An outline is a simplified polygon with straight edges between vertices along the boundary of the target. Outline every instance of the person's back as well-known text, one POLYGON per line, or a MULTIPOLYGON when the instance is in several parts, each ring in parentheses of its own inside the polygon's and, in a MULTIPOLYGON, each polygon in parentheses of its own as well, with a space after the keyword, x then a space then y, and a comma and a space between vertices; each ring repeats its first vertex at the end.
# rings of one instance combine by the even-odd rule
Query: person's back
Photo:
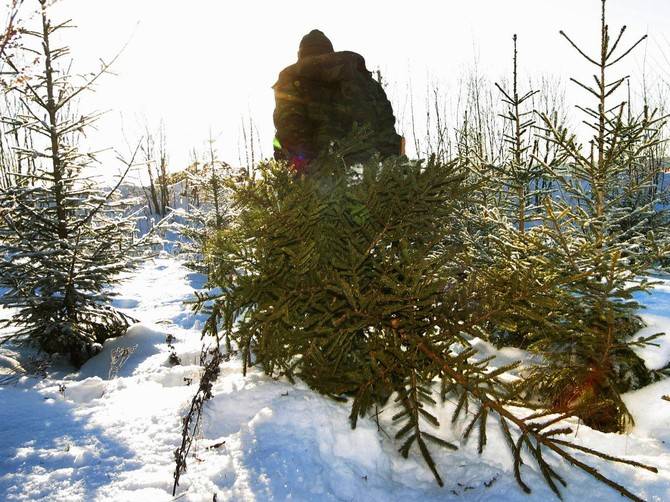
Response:
POLYGON ((313 30, 301 40, 298 62, 283 70, 274 86, 276 102, 274 121, 276 129, 275 148, 275 158, 288 160, 301 170, 334 142, 339 142, 349 137, 355 125, 365 128, 366 132, 358 143, 359 147, 345 157, 351 163, 363 161, 377 153, 383 157, 401 154, 401 138, 395 131, 395 119, 392 108, 381 85, 373 79, 362 56, 350 51, 334 52, 330 41, 319 30, 313 30))

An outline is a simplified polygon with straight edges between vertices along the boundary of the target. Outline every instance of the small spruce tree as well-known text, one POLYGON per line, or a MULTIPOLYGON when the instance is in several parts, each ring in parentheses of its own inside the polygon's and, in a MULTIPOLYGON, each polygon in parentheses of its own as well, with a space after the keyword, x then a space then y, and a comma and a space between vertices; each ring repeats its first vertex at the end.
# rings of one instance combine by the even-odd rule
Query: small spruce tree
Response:
POLYGON ((600 52, 592 58, 581 49, 562 31, 563 36, 596 69, 595 86, 571 79, 595 99, 594 106, 578 107, 586 116, 586 123, 594 134, 585 147, 579 144, 575 134, 545 115, 541 115, 547 138, 555 144, 559 154, 552 164, 543 164, 556 178, 564 197, 545 197, 545 224, 548 242, 545 255, 554 268, 579 279, 565 286, 570 293, 563 307, 562 329, 534 341, 530 347, 545 356, 547 364, 534 370, 531 378, 559 411, 573 410, 590 425, 605 430, 624 430, 632 419, 620 396, 621 392, 649 383, 651 376, 631 347, 651 341, 631 338, 641 324, 636 313, 640 306, 632 297, 635 292, 648 290, 650 285, 645 278, 646 270, 668 252, 667 241, 657 237, 664 229, 655 226, 654 199, 635 208, 624 202, 648 191, 648 181, 632 179, 628 174, 633 167, 646 160, 660 142, 659 132, 663 119, 647 109, 639 117, 627 113, 625 101, 612 102, 626 77, 610 79, 609 70, 633 50, 645 37, 641 38, 627 49, 617 52, 625 29, 624 25, 615 40, 611 39, 603 0, 600 28, 600 52))
MULTIPOLYGON (((41 0, 40 29, 26 31, 25 35, 36 41, 42 71, 13 91, 20 94, 22 109, 14 116, 4 118, 11 128, 30 131, 35 139, 33 144, 16 152, 20 159, 35 159, 34 172, 20 173, 28 182, 5 187, 0 192, 0 204, 4 225, 0 226, 0 285, 9 289, 0 298, 1 305, 17 309, 7 323, 17 328, 9 338, 36 345, 46 352, 67 354, 73 363, 78 365, 97 352, 105 339, 122 334, 131 320, 111 306, 112 294, 107 287, 118 279, 118 274, 128 269, 138 259, 132 252, 139 242, 134 242, 135 222, 134 217, 124 217, 129 205, 117 199, 114 188, 104 192, 91 176, 98 165, 95 153, 82 151, 77 144, 86 128, 96 119, 96 115, 74 114, 73 105, 77 97, 91 86, 108 68, 107 64, 80 85, 75 85, 74 79, 59 62, 68 55, 68 47, 53 47, 54 34, 70 27, 69 22, 53 25, 48 16, 48 1, 41 0)), ((132 164, 132 159, 127 162, 126 173, 132 164)))
POLYGON ((207 274, 209 270, 204 258, 209 239, 215 234, 226 226, 230 217, 230 184, 234 182, 233 177, 233 168, 218 158, 215 146, 215 140, 210 136, 208 143, 208 151, 203 162, 194 159, 193 166, 199 166, 199 169, 188 169, 185 175, 193 193, 198 195, 194 198, 194 202, 185 210, 177 210, 173 212, 174 222, 172 226, 184 239, 179 245, 178 252, 186 261, 186 265, 192 269, 207 274))
POLYGON ((502 95, 502 100, 507 108, 502 116, 506 124, 504 138, 507 150, 498 169, 494 171, 494 182, 503 193, 500 199, 502 208, 510 221, 514 222, 520 234, 524 234, 529 227, 535 223, 534 218, 537 214, 537 209, 533 203, 548 193, 541 188, 539 181, 546 174, 546 170, 536 159, 540 154, 541 142, 534 137, 535 118, 533 109, 527 106, 539 91, 531 90, 521 94, 519 88, 517 36, 513 35, 513 59, 512 86, 509 90, 499 83, 495 84, 502 95))

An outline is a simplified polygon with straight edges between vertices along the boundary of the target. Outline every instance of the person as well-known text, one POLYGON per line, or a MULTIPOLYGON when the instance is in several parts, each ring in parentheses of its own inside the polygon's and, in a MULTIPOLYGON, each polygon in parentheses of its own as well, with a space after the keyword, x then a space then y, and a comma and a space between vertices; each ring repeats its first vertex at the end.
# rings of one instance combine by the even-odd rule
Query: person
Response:
POLYGON ((289 161, 299 173, 306 172, 311 161, 333 145, 351 137, 355 128, 362 130, 359 141, 347 150, 344 160, 351 164, 365 161, 377 153, 382 157, 404 154, 404 141, 395 131, 395 119, 392 107, 380 83, 374 79, 366 67, 364 58, 355 52, 345 51, 335 52, 331 41, 319 30, 315 29, 303 37, 300 43, 297 62, 281 71, 277 81, 273 86, 276 104, 273 116, 276 133, 274 141, 275 158, 289 161))

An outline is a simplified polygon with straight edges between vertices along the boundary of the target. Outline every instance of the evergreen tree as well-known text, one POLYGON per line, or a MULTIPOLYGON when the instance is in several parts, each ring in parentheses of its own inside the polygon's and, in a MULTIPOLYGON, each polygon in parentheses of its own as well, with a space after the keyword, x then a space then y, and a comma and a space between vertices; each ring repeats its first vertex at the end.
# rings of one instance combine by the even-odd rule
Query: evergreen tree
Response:
POLYGON ((219 159, 216 152, 214 139, 210 137, 208 143, 209 147, 203 162, 194 159, 193 166, 200 166, 200 169, 187 169, 185 176, 194 195, 193 199, 194 203, 189 206, 187 210, 179 210, 172 212, 175 223, 171 226, 186 239, 179 244, 178 252, 186 261, 186 265, 192 269, 207 274, 208 268, 204 260, 205 250, 211 237, 226 226, 230 217, 230 185, 233 181, 233 168, 219 159))
POLYGON ((647 343, 652 339, 633 340, 632 336, 642 324, 635 313, 640 307, 631 295, 651 288, 644 275, 649 268, 668 252, 668 237, 658 238, 668 230, 657 226, 655 208, 658 198, 648 198, 648 203, 634 207, 625 201, 648 194, 649 180, 632 178, 629 173, 647 160, 660 141, 659 132, 663 119, 647 109, 639 117, 626 113, 626 101, 611 103, 626 77, 610 79, 609 70, 633 50, 644 37, 625 50, 617 52, 625 27, 621 29, 616 39, 612 41, 606 20, 603 0, 600 28, 601 42, 599 54, 591 58, 564 33, 560 32, 569 42, 596 69, 595 86, 572 79, 595 99, 594 106, 580 107, 593 134, 586 148, 577 142, 576 135, 546 115, 541 115, 548 138, 556 145, 559 154, 552 164, 543 164, 559 182, 563 198, 545 197, 546 258, 553 268, 578 279, 565 286, 570 293, 562 306, 561 329, 537 338, 530 347, 544 355, 549 364, 534 369, 531 380, 557 409, 574 411, 589 424, 604 430, 624 430, 632 420, 620 396, 621 392, 649 383, 651 376, 641 360, 632 350, 632 346, 647 343))
MULTIPOLYGON (((77 97, 91 86, 108 69, 107 63, 79 86, 59 62, 68 55, 68 47, 53 47, 54 34, 71 26, 67 22, 53 25, 48 16, 48 1, 41 0, 41 25, 38 31, 26 31, 26 36, 35 40, 42 71, 15 89, 23 106, 18 115, 3 118, 15 130, 29 130, 35 139, 31 146, 17 151, 18 159, 34 159, 34 170, 20 174, 27 182, 5 187, 0 192, 3 224, 0 228, 0 285, 9 289, 0 299, 0 304, 18 309, 7 323, 17 328, 10 338, 36 345, 46 352, 68 354, 73 363, 80 364, 97 351, 105 339, 123 334, 131 319, 111 306, 111 293, 106 287, 118 280, 118 274, 128 269, 137 259, 132 252, 139 242, 132 242, 136 224, 133 217, 124 216, 129 204, 116 199, 115 192, 121 182, 105 192, 92 179, 98 164, 95 153, 82 151, 77 144, 86 128, 96 119, 96 115, 75 114, 73 106, 77 97)), ((134 162, 127 161, 126 173, 134 162)))
MULTIPOLYGON (((225 337, 243 352, 245 372, 248 364, 261 364, 268 375, 300 378, 320 393, 351 403, 350 423, 355 427, 359 417, 370 416, 378 406, 390 406, 398 411, 393 417, 400 453, 406 457, 414 450, 423 458, 440 485, 443 481, 430 448, 458 448, 440 437, 435 408, 439 399, 458 402, 452 420, 465 420, 464 439, 477 432, 480 453, 485 446, 489 419, 498 419, 515 460, 515 476, 525 492, 531 490, 523 481, 519 466, 532 458, 555 493, 565 481, 546 458, 550 451, 636 501, 637 496, 571 455, 571 450, 582 448, 560 437, 571 429, 561 425, 551 409, 522 418, 511 411, 515 405, 534 406, 499 376, 511 368, 490 369, 470 344, 471 336, 481 336, 489 322, 504 323, 512 306, 534 301, 545 291, 556 291, 563 277, 521 289, 514 281, 514 266, 500 271, 499 260, 481 260, 478 241, 492 236, 470 232, 469 218, 478 216, 470 211, 474 190, 460 162, 443 163, 432 159, 425 163, 405 159, 371 160, 355 169, 345 169, 344 156, 334 153, 321 158, 310 176, 297 178, 288 166, 271 162, 260 165, 255 179, 248 179, 234 188, 234 219, 211 239, 207 256, 212 284, 220 288, 220 294, 200 297, 199 307, 211 313, 204 332, 215 337, 217 347, 225 337)), ((581 450, 604 459, 655 469, 594 451, 581 450)), ((537 271, 536 263, 526 260, 520 265, 537 271)))
MULTIPOLYGON (((518 65, 517 36, 513 35, 512 77, 509 84, 494 83, 501 95, 503 109, 499 127, 504 147, 500 157, 489 164, 478 155, 464 152, 464 160, 473 170, 479 183, 478 191, 487 193, 479 196, 478 218, 473 219, 481 227, 475 232, 483 236, 472 243, 478 246, 477 267, 495 271, 505 277, 520 290, 553 283, 555 279, 549 271, 547 264, 542 259, 543 250, 542 206, 538 203, 548 196, 553 196, 553 179, 538 158, 542 158, 545 163, 556 156, 552 143, 537 138, 535 112, 531 105, 540 91, 520 91, 518 65)), ((488 326, 489 338, 496 345, 511 345, 525 348, 531 339, 541 335, 545 329, 556 329, 548 323, 556 304, 555 299, 549 302, 549 296, 558 292, 544 286, 542 296, 538 295, 532 304, 511 303, 504 322, 496 324, 490 322, 488 326)), ((503 289, 514 296, 514 290, 503 289)), ((552 116, 557 116, 557 111, 551 110, 552 116)))
POLYGON ((511 89, 505 89, 503 85, 496 83, 506 109, 502 117, 506 123, 504 138, 507 149, 500 165, 495 169, 493 182, 502 193, 500 198, 501 208, 511 222, 515 222, 518 232, 522 234, 535 222, 538 211, 533 202, 543 199, 548 193, 539 182, 547 173, 542 164, 535 159, 542 154, 540 150, 542 144, 535 136, 535 125, 534 110, 527 106, 539 91, 531 90, 521 94, 519 88, 517 36, 513 35, 513 65, 511 89))
POLYGON ((626 171, 658 145, 658 119, 649 111, 637 118, 624 117, 620 109, 608 109, 604 103, 623 81, 605 82, 605 69, 625 56, 612 56, 620 38, 610 46, 603 6, 603 45, 596 88, 591 90, 602 106, 584 110, 593 117, 596 134, 587 154, 554 113, 540 113, 544 137, 534 136, 535 121, 526 105, 535 93, 519 93, 515 55, 512 90, 499 86, 507 108, 502 129, 507 151, 497 152, 478 125, 464 124, 458 142, 460 157, 452 161, 434 157, 424 163, 405 159, 371 160, 354 169, 345 168, 344 153, 335 148, 310 168, 310 176, 297 178, 287 166, 271 162, 259 166, 256 177, 233 187, 233 213, 229 225, 214 234, 205 250, 211 284, 220 288, 218 295, 202 295, 197 307, 210 313, 204 332, 241 349, 245 365, 260 364, 269 375, 301 379, 320 392, 351 404, 351 426, 381 407, 396 407, 393 420, 402 456, 418 452, 442 485, 440 470, 433 460, 432 447, 457 448, 440 437, 440 424, 434 411, 438 400, 457 402, 452 421, 464 420, 463 440, 477 433, 480 453, 486 445, 488 423, 498 420, 514 459, 514 475, 524 491, 531 491, 522 479, 520 466, 527 461, 535 462, 549 487, 557 494, 565 481, 548 456, 556 455, 635 501, 641 499, 572 455, 574 449, 614 462, 655 469, 576 445, 561 436, 571 432, 562 420, 575 414, 601 430, 623 430, 631 419, 619 394, 652 378, 631 347, 651 341, 630 339, 639 326, 632 294, 650 285, 639 277, 666 251, 646 213, 621 203, 626 171), (544 357, 541 365, 528 365, 514 384, 502 376, 512 367, 493 368, 477 357, 472 337, 489 338, 499 332, 521 333, 526 347, 544 357), (649 224, 628 223, 633 214, 649 224), (519 417, 517 406, 533 409, 519 417))

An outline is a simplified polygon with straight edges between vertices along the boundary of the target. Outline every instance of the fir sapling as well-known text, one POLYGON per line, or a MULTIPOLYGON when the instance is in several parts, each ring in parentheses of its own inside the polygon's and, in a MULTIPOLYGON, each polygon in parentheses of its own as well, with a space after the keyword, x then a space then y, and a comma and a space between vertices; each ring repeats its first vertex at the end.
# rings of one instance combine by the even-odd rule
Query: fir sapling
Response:
POLYGON ((603 430, 624 430, 633 421, 620 396, 621 392, 650 383, 650 374, 631 347, 650 342, 653 338, 633 339, 632 335, 641 325, 636 313, 640 306, 633 298, 633 293, 650 290, 651 285, 645 278, 648 269, 658 262, 658 257, 668 254, 667 240, 657 238, 665 231, 656 225, 656 198, 634 207, 624 201, 649 193, 649 180, 642 177, 636 181, 628 174, 642 163, 647 162, 661 141, 659 134, 664 118, 646 108, 638 117, 630 113, 624 100, 614 101, 627 78, 610 78, 610 69, 628 55, 645 37, 623 50, 619 46, 626 26, 611 40, 603 0, 600 28, 600 50, 597 56, 590 56, 562 31, 563 36, 596 70, 593 85, 570 79, 594 98, 593 106, 579 107, 592 134, 586 146, 580 145, 575 134, 545 114, 541 116, 547 139, 556 145, 558 154, 551 165, 539 159, 558 181, 564 197, 545 197, 545 224, 549 244, 544 254, 554 267, 563 268, 565 276, 574 275, 581 278, 566 286, 571 295, 564 307, 562 329, 554 334, 538 338, 530 347, 545 356, 549 364, 534 370, 532 377, 538 389, 550 397, 555 407, 563 411, 573 409, 590 425, 603 430))
MULTIPOLYGON (((70 27, 68 22, 53 25, 48 16, 48 1, 40 0, 40 29, 25 32, 27 42, 34 39, 42 70, 12 91, 19 94, 22 107, 16 115, 2 118, 9 129, 30 131, 35 141, 15 153, 22 159, 35 159, 35 172, 24 172, 19 176, 26 181, 1 189, 0 196, 3 224, 0 228, 0 284, 9 289, 0 299, 2 305, 18 309, 6 323, 16 328, 8 338, 36 345, 46 353, 64 353, 78 366, 98 351, 105 339, 123 334, 131 319, 111 306, 112 292, 107 288, 140 259, 136 252, 143 242, 135 237, 136 220, 129 210, 130 201, 121 201, 115 193, 121 182, 104 191, 92 176, 99 166, 96 153, 83 151, 78 144, 84 132, 97 118, 96 114, 76 114, 72 108, 78 96, 89 89, 109 69, 109 63, 77 85, 61 61, 69 55, 68 47, 54 47, 55 34, 70 27)), ((126 174, 134 163, 134 156, 126 161, 126 174)))
MULTIPOLYGON (((510 268, 501 270, 495 263, 487 267, 478 255, 482 246, 471 246, 470 225, 462 220, 476 215, 468 210, 475 192, 460 162, 443 163, 432 159, 424 163, 404 159, 372 160, 351 171, 336 152, 321 159, 310 176, 297 178, 287 166, 273 162, 259 165, 255 180, 248 179, 233 188, 234 216, 228 226, 215 234, 209 245, 210 282, 221 291, 211 295, 200 295, 198 308, 210 314, 204 330, 218 343, 226 336, 242 353, 245 371, 250 364, 260 364, 268 375, 302 380, 319 392, 351 405, 351 426, 380 407, 391 407, 400 455, 420 455, 441 486, 442 475, 431 450, 459 448, 441 436, 436 410, 439 400, 458 402, 452 420, 465 422, 464 439, 475 435, 480 452, 486 447, 488 422, 495 419, 502 427, 515 463, 515 477, 524 491, 530 491, 518 466, 532 460, 551 489, 558 493, 565 480, 547 458, 556 455, 633 500, 641 500, 630 491, 572 455, 575 448, 610 462, 621 462, 656 472, 655 468, 583 448, 566 439, 572 428, 560 422, 571 414, 539 409, 502 376, 511 366, 494 369, 478 358, 469 340, 485 332, 489 322, 504 323, 514 305, 522 306, 541 301, 544 291, 551 298, 567 278, 556 276, 539 289, 535 283, 519 289, 509 276, 510 268), (535 408, 520 417, 514 406, 535 408)), ((524 266, 537 271, 536 263, 526 260, 524 266)))

